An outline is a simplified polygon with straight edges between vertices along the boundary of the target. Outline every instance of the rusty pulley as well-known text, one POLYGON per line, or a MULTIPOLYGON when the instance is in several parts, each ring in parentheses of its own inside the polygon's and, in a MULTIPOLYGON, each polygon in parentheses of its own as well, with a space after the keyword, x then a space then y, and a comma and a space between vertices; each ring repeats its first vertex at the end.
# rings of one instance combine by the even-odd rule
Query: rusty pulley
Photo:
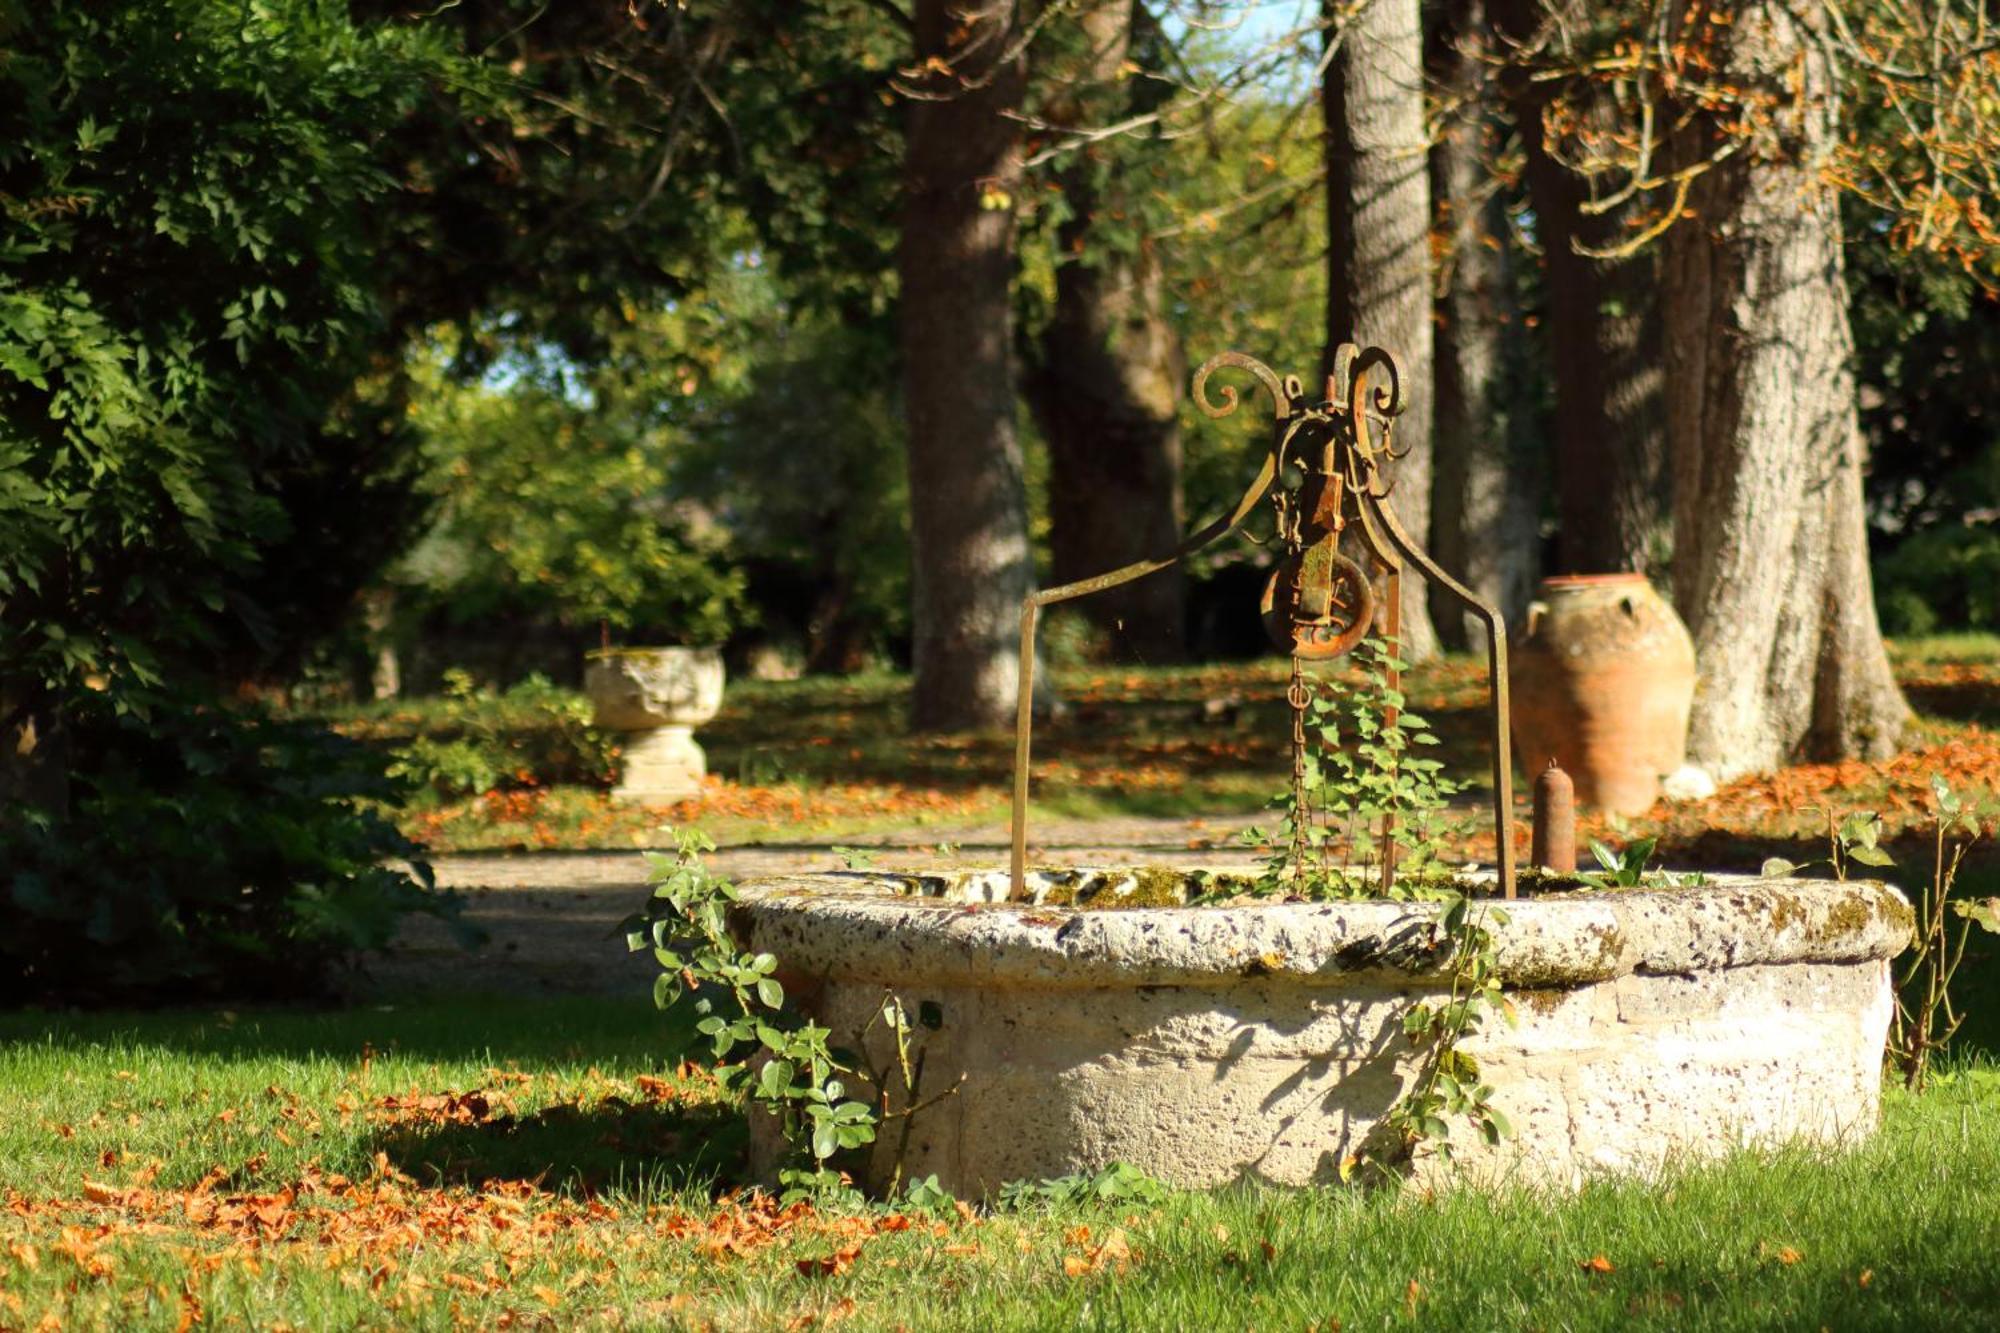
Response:
POLYGON ((1331 536, 1280 563, 1266 582, 1259 605, 1264 627, 1274 646, 1306 660, 1326 660, 1348 653, 1368 633, 1374 616, 1374 595, 1370 581, 1359 565, 1338 552, 1331 536))
POLYGON ((1296 657, 1316 662, 1347 654, 1369 632, 1373 619, 1375 598, 1371 580, 1360 565, 1339 552, 1340 536, 1346 525, 1347 479, 1337 464, 1338 450, 1318 430, 1287 433, 1279 447, 1282 464, 1272 496, 1284 555, 1264 586, 1259 609, 1266 632, 1275 647, 1296 657))

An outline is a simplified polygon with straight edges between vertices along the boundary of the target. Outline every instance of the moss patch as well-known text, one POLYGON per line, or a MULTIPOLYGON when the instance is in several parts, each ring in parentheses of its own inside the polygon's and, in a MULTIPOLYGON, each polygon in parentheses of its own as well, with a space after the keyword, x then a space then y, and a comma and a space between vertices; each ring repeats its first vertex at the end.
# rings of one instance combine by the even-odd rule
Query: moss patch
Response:
POLYGON ((1106 909, 1176 907, 1188 905, 1194 880, 1191 873, 1167 867, 1138 867, 1127 870, 1038 872, 1047 886, 1035 895, 1038 905, 1106 909))

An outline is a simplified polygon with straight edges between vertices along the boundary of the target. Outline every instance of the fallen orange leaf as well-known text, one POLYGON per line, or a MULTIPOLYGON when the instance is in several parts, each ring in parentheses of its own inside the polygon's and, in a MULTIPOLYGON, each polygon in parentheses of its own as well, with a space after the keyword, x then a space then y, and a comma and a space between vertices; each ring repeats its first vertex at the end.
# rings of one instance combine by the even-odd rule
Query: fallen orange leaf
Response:
POLYGON ((839 1249, 826 1257, 797 1260, 797 1270, 803 1277, 841 1276, 851 1267, 861 1251, 862 1243, 858 1243, 839 1249))

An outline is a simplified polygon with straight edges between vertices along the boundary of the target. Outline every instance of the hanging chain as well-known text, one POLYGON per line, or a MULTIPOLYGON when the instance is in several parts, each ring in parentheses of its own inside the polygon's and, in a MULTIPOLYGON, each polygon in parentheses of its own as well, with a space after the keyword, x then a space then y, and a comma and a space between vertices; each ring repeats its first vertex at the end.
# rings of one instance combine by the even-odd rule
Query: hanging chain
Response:
POLYGON ((1289 858, 1295 875, 1303 875, 1307 856, 1308 834, 1311 818, 1306 795, 1306 710, 1312 696, 1304 675, 1302 658, 1295 653, 1291 659, 1291 674, 1287 697, 1291 710, 1291 797, 1292 825, 1289 858))
MULTIPOLYGON (((1306 710, 1312 696, 1305 677, 1302 657, 1295 651, 1291 657, 1291 672, 1286 696, 1291 712, 1291 831, 1289 861, 1295 876, 1304 876, 1311 820, 1306 791, 1306 710)), ((1296 464, 1287 462, 1289 447, 1302 422, 1294 422, 1278 448, 1278 479, 1272 490, 1276 521, 1274 535, 1281 540, 1288 560, 1295 560, 1303 550, 1302 517, 1296 496, 1304 478, 1296 474, 1296 464)))

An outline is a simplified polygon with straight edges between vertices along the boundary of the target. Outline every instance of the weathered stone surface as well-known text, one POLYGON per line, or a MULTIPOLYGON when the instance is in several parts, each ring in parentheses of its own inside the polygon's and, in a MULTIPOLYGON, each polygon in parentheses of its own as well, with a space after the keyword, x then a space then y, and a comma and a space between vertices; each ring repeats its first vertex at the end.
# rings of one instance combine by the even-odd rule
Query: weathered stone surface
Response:
POLYGON ((649 804, 667 804, 699 796, 706 771, 705 753, 693 738, 689 726, 668 726, 645 731, 627 732, 621 738, 621 778, 611 794, 616 800, 649 804))
POLYGON ((706 768, 704 751, 692 738, 692 728, 712 719, 719 710, 724 686, 724 667, 717 649, 673 648, 607 650, 587 657, 584 683, 597 726, 621 732, 622 776, 612 795, 618 800, 651 804, 673 803, 699 794, 706 768))
POLYGON ((588 655, 583 682, 599 726, 618 731, 639 731, 668 726, 697 727, 712 719, 720 708, 724 685, 724 669, 719 652, 712 648, 622 648, 588 655))
MULTIPOLYGON (((849 872, 772 878, 746 884, 738 923, 752 946, 776 954, 794 994, 878 1071, 894 1067, 879 1011, 888 992, 937 1023, 914 1030, 924 1055, 918 1100, 958 1087, 912 1120, 906 1148, 899 1124, 883 1134, 872 1168, 886 1177, 901 1147, 904 1177, 935 1174, 953 1191, 975 1196, 1012 1179, 1058 1175, 1124 1161, 1177 1184, 1211 1185, 1249 1176, 1293 1185, 1331 1178, 1417 1072, 1400 1025, 1410 1002, 1441 995, 1445 957, 1433 906, 1379 901, 1097 910, 997 902, 1004 874, 901 876, 849 872)), ((1453 1135, 1468 1175, 1571 1185, 1598 1171, 1651 1171, 1670 1159, 1711 1155, 1742 1143, 1847 1139, 1873 1131, 1879 1108, 1879 1073, 1891 1002, 1886 962, 1908 941, 1909 906, 1886 885, 1720 877, 1705 888, 1557 896, 1506 904, 1507 922, 1493 924, 1501 975, 1520 1018, 1516 1028, 1493 1019, 1466 1045, 1519 1133, 1496 1150, 1474 1145, 1468 1126, 1453 1135)), ((1074 879, 1050 874, 1035 884, 1038 896, 1075 891, 1074 879)), ((889 1075, 892 1103, 908 1104, 900 1074, 889 1075)))

